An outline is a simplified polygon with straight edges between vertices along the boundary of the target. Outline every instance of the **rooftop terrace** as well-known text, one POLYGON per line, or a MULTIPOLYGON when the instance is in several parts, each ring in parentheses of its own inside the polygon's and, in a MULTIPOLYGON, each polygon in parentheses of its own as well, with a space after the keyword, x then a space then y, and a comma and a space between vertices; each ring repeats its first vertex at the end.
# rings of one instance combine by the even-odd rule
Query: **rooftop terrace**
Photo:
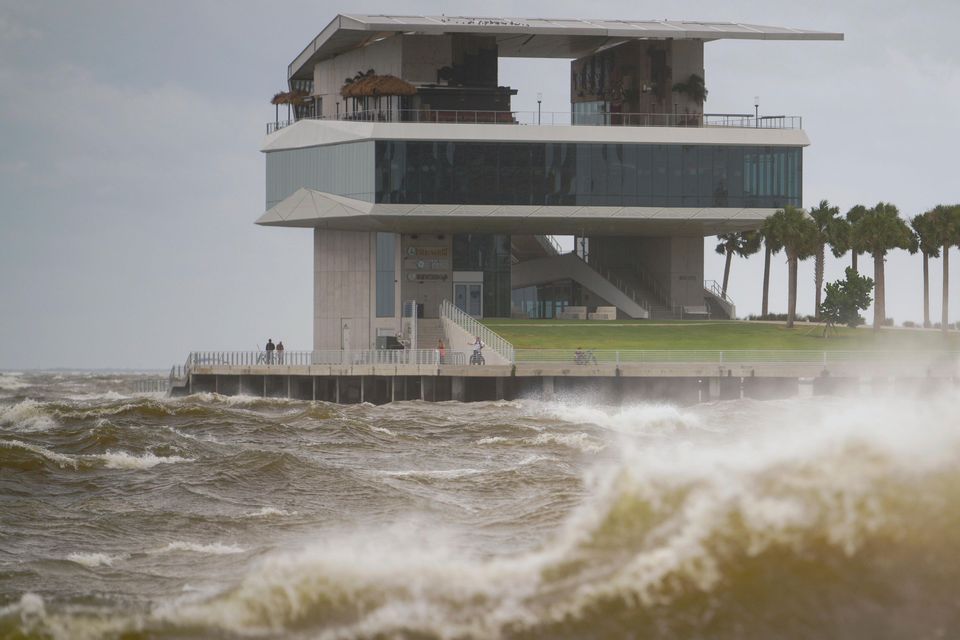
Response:
MULTIPOLYGON (((701 128, 718 127, 729 128, 802 129, 802 117, 782 115, 756 117, 752 114, 601 113, 580 114, 565 112, 509 111, 447 110, 372 110, 367 110, 341 113, 334 116, 307 116, 299 119, 328 120, 335 121, 446 124, 488 124, 542 126, 612 126, 701 128)), ((293 124, 293 120, 278 120, 266 124, 266 133, 270 134, 293 124)))

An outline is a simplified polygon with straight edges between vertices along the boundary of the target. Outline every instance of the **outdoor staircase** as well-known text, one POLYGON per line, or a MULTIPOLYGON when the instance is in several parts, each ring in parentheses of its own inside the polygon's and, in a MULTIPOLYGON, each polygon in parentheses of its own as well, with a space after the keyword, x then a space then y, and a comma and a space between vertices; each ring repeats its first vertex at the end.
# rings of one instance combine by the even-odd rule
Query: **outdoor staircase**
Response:
POLYGON ((432 349, 437 348, 439 339, 443 339, 445 346, 449 346, 448 341, 443 329, 442 323, 440 319, 433 319, 417 318, 417 349, 432 349))

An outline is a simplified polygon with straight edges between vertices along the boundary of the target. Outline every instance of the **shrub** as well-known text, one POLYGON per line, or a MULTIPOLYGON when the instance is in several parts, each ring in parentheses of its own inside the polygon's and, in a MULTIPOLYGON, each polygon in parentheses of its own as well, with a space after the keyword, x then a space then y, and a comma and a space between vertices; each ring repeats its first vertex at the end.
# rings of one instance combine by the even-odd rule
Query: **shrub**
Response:
POLYGON ((914 328, 918 327, 918 324, 912 321, 904 321, 902 325, 903 327, 908 328, 914 328))

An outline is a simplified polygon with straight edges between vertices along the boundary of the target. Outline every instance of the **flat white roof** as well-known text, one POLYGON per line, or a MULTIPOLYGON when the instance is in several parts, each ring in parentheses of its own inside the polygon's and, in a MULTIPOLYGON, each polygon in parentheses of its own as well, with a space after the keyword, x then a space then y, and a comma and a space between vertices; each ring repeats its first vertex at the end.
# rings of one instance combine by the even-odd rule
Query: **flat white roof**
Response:
POLYGON ((722 39, 781 40, 843 40, 842 33, 740 23, 660 20, 608 20, 443 16, 358 15, 337 15, 288 67, 288 77, 311 77, 313 63, 397 33, 436 35, 458 33, 496 36, 500 57, 576 58, 601 48, 636 39, 693 39, 707 41, 722 39))

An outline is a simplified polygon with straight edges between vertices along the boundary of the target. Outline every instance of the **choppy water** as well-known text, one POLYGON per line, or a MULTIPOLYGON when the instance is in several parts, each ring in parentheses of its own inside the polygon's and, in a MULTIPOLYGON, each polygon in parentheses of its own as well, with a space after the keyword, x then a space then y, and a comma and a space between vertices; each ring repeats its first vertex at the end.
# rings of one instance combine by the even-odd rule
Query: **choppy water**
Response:
POLYGON ((201 395, 180 399, 129 395, 130 377, 0 373, 0 638, 233 638, 960 638, 960 419, 956 397, 737 401, 686 408, 639 404, 617 408, 568 403, 407 403, 347 406, 201 395))

